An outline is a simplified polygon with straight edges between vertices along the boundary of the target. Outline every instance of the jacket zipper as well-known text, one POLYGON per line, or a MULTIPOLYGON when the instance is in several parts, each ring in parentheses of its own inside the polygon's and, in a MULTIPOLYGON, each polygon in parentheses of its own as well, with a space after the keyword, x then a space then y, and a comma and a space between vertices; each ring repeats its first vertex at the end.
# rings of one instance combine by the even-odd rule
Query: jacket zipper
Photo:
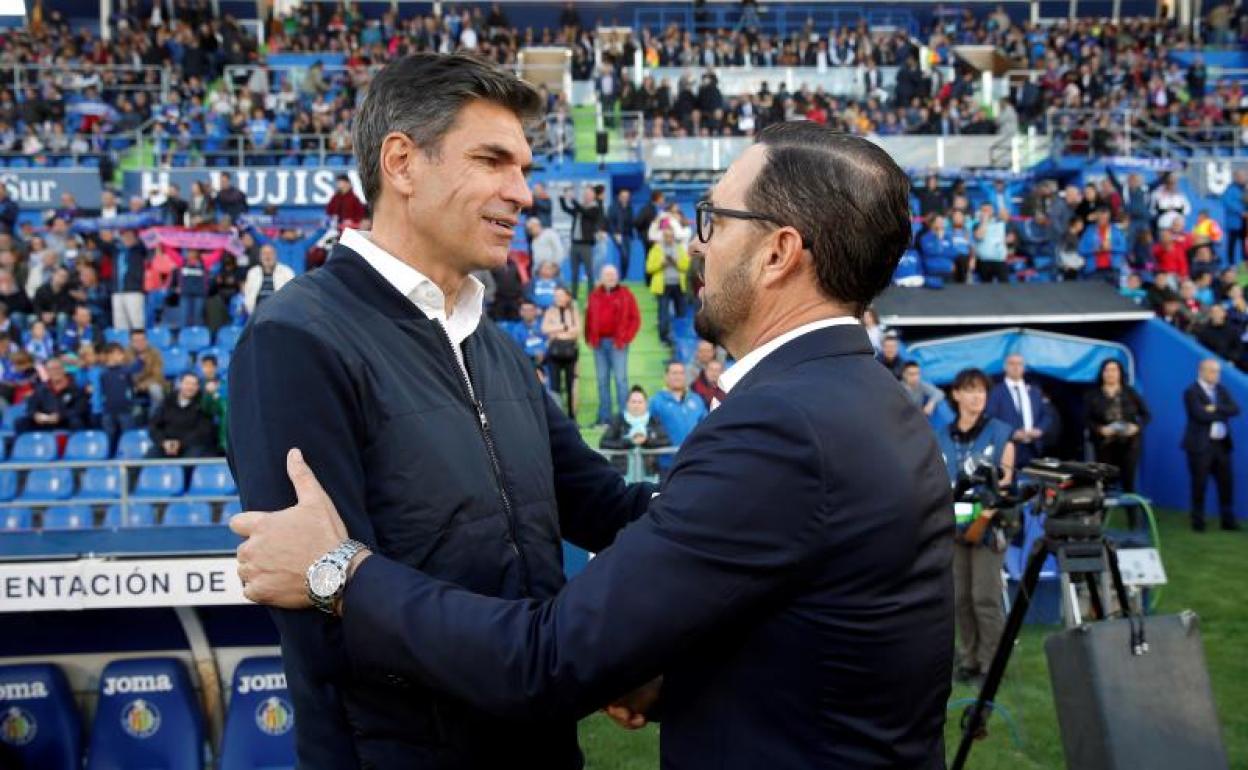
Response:
POLYGON ((470 376, 473 366, 468 346, 464 346, 464 367, 460 366, 452 342, 444 325, 440 322, 436 324, 452 358, 451 362, 457 372, 463 393, 475 411, 478 419, 478 424, 489 458, 495 482, 495 486, 503 507, 508 529, 508 542, 514 554, 518 557, 521 569, 522 578, 526 593, 531 593, 530 576, 526 557, 519 547, 515 517, 502 472, 488 418, 483 403, 471 385, 470 376))

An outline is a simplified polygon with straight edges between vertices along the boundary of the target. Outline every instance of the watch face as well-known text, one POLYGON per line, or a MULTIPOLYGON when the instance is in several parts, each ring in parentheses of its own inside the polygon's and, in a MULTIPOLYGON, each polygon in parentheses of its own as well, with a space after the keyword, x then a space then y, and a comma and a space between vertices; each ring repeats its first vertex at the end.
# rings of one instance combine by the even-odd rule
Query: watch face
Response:
POLYGON ((313 567, 309 577, 309 586, 311 593, 318 597, 325 598, 333 596, 340 586, 342 581, 342 571, 332 564, 324 563, 313 567))

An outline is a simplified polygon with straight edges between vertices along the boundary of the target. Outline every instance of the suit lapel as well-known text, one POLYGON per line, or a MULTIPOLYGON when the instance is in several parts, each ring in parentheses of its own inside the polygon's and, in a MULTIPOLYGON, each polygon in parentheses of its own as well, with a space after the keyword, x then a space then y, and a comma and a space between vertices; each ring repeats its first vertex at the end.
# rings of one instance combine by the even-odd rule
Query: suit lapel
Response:
POLYGON ((796 365, 818 358, 847 355, 871 355, 873 350, 866 332, 860 324, 848 324, 828 327, 804 334, 786 343, 765 357, 728 393, 727 398, 781 375, 796 365))

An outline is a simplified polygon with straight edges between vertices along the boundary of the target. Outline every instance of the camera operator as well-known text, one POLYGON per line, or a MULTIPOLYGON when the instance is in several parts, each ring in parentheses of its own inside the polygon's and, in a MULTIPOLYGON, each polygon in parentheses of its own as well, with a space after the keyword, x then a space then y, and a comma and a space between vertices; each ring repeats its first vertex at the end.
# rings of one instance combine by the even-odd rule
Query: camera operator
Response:
MULTIPOLYGON (((956 680, 963 683, 978 684, 986 672, 1004 628, 1003 588, 1001 574, 1007 540, 996 521, 997 510, 986 506, 976 515, 957 518, 954 555, 955 612, 959 653, 956 680)), ((949 426, 938 431, 937 439, 945 461, 951 484, 959 494, 971 483, 968 475, 985 462, 1000 470, 1000 485, 1007 488, 1013 477, 1014 449, 1011 439, 1012 429, 1008 424, 984 414, 991 382, 981 370, 972 368, 960 371, 951 385, 952 402, 959 417, 949 426)), ((967 499, 963 494, 957 500, 967 499)))

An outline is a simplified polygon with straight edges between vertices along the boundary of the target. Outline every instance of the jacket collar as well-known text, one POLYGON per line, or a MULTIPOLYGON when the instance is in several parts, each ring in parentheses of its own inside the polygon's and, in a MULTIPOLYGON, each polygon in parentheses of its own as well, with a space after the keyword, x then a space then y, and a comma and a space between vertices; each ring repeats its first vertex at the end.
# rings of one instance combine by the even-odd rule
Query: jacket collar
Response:
POLYGON ((408 298, 400 294, 397 289, 372 267, 355 251, 339 243, 334 247, 322 269, 340 280, 352 292, 363 297, 380 312, 392 319, 409 320, 429 320, 408 298))
POLYGON ((816 359, 834 356, 857 355, 873 356, 873 349, 865 329, 859 323, 825 327, 802 335, 790 341, 773 351, 759 362, 728 394, 728 398, 775 378, 797 365, 816 359))

